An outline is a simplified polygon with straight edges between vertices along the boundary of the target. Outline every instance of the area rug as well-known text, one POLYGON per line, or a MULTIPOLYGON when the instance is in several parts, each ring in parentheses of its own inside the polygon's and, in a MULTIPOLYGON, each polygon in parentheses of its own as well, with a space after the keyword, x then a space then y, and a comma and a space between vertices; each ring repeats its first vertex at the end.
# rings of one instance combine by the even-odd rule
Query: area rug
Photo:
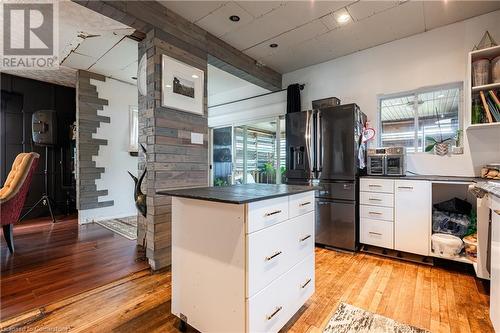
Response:
POLYGON ((97 221, 96 223, 111 231, 131 240, 137 240, 137 216, 132 216, 128 217, 97 221))
POLYGON ((391 319, 364 310, 342 302, 324 330, 324 333, 406 333, 429 333, 431 332, 398 322, 391 319))

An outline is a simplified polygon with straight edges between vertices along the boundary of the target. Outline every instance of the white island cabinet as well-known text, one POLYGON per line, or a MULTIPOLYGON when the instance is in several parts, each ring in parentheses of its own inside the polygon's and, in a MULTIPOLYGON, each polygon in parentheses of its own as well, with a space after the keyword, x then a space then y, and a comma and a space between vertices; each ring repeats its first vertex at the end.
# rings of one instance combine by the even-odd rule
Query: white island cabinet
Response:
POLYGON ((277 332, 284 326, 314 292, 315 285, 314 266, 314 192, 308 187, 277 185, 256 185, 233 186, 224 188, 205 188, 188 190, 166 191, 161 194, 172 195, 172 313, 181 319, 181 326, 186 323, 202 332, 277 332))

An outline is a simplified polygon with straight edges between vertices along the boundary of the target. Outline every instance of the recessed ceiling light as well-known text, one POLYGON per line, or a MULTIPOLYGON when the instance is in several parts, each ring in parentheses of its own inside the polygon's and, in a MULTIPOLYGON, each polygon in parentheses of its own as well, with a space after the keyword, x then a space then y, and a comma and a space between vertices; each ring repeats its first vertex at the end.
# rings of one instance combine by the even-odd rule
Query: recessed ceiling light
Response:
POLYGON ((229 18, 231 21, 236 22, 240 21, 240 17, 236 15, 231 15, 229 18))
POLYGON ((196 79, 200 77, 199 76, 195 74, 194 75, 193 73, 192 78, 196 79))
POLYGON ((278 44, 274 43, 273 43, 269 45, 271 48, 277 48, 278 46, 278 44))
POLYGON ((340 24, 344 24, 350 21, 351 19, 351 17, 345 8, 343 8, 333 13, 336 21, 340 24))

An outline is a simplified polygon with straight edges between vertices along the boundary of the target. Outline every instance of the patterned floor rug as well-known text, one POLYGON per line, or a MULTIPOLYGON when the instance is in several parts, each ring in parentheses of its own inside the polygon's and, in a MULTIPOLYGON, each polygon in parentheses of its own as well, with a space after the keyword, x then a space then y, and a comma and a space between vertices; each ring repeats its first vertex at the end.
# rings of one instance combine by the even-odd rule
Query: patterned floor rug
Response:
POLYGON ((324 333, 406 333, 429 333, 431 332, 398 322, 393 320, 364 310, 342 302, 324 330, 324 333))
POLYGON ((132 216, 128 217, 97 221, 96 223, 122 236, 131 240, 137 240, 137 216, 132 216))

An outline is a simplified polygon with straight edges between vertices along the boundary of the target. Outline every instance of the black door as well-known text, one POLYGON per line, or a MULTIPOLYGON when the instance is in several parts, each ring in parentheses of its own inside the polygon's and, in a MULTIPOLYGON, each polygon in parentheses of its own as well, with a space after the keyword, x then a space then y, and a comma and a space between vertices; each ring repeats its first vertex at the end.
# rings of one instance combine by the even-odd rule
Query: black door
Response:
POLYGON ((357 172, 355 154, 357 149, 356 144, 354 124, 355 107, 352 103, 351 105, 341 106, 324 109, 319 111, 319 123, 321 136, 320 137, 320 160, 318 167, 321 172, 320 179, 325 180, 354 180, 357 172))
POLYGON ((312 144, 313 140, 313 136, 312 111, 304 111, 300 112, 290 113, 286 115, 286 161, 287 165, 286 177, 291 180, 296 179, 308 179, 312 178, 313 150, 312 144))
POLYGON ((354 251, 357 250, 357 242, 356 205, 354 201, 338 201, 323 199, 317 199, 316 204, 316 229, 315 227, 316 236, 315 240, 317 244, 354 251))

